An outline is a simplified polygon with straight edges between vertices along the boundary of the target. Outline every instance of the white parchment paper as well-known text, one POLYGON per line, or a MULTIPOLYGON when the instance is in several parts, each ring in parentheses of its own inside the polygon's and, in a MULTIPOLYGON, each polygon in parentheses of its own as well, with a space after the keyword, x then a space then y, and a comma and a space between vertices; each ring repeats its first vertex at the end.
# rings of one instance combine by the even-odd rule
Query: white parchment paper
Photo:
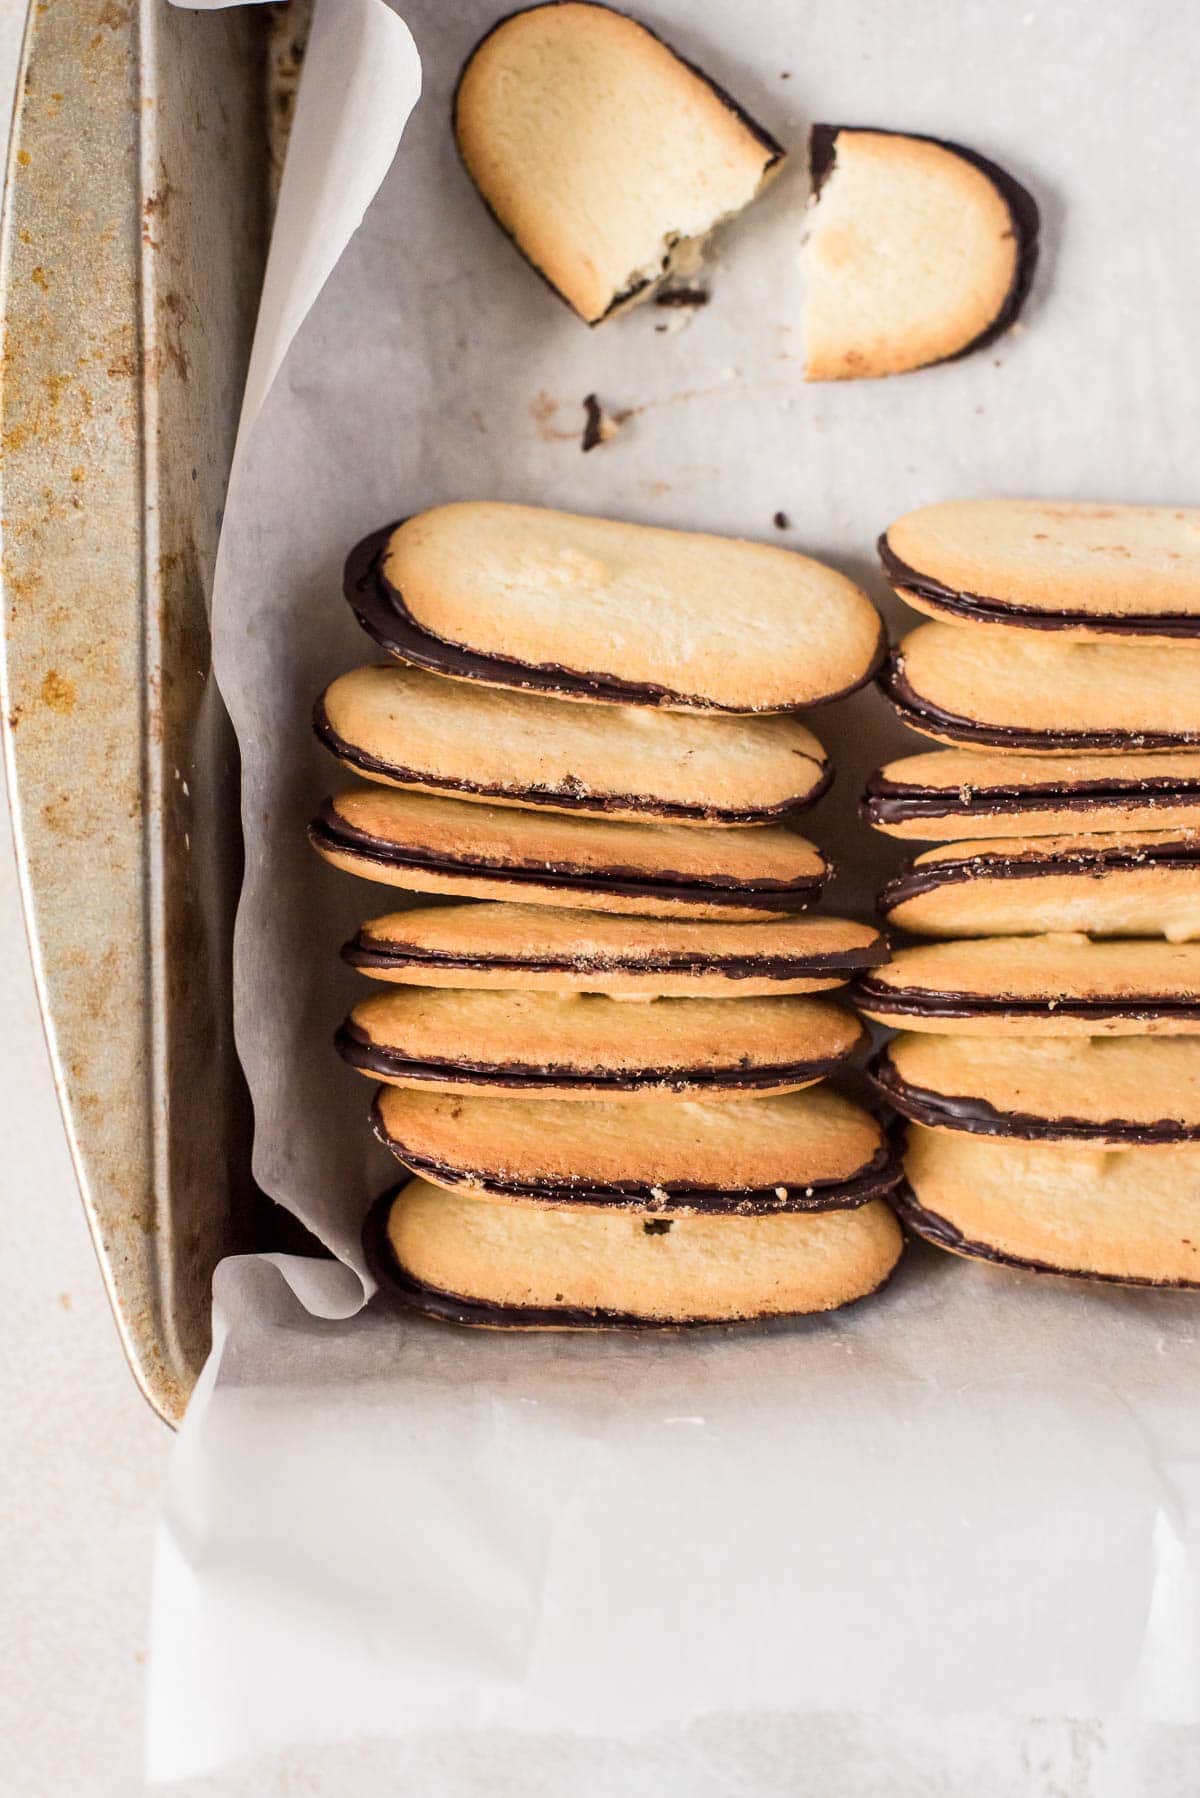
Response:
MULTIPOLYGON (((364 1298, 357 1228, 370 1197, 397 1172, 366 1129, 367 1084, 339 1063, 329 1039, 359 985, 335 953, 362 918, 392 907, 390 891, 326 869, 305 846, 303 824, 341 777, 308 730, 312 699, 336 672, 374 657, 339 594, 345 548, 380 521, 450 498, 491 496, 767 538, 814 551, 863 581, 897 621, 874 569, 873 538, 893 515, 936 498, 987 492, 1187 502, 1198 452, 1194 105, 1200 38, 1177 0, 841 6, 746 0, 737 9, 659 0, 638 11, 796 151, 815 118, 905 128, 967 141, 1028 182, 1043 207, 1042 262, 1023 324, 979 357, 892 381, 808 387, 799 379, 803 157, 722 240, 707 274, 712 303, 690 317, 650 307, 590 332, 531 274, 489 220, 457 162, 447 121, 454 75, 499 0, 404 0, 405 27, 377 0, 321 0, 287 171, 213 600, 217 672, 243 748, 247 875, 237 939, 237 1037, 256 1106, 256 1175, 340 1257, 333 1265, 241 1259, 219 1270, 214 1353, 181 1433, 160 1545, 150 1688, 150 1770, 174 1778, 256 1750, 432 1731, 554 1732, 621 1744, 703 1726, 733 1793, 762 1791, 762 1757, 801 1712, 962 1712, 1200 1721, 1200 1492, 1195 1299, 1044 1282, 915 1250, 889 1293, 859 1311, 757 1333, 625 1340, 458 1335, 364 1298), (630 415, 613 443, 580 453, 585 393, 630 415)), ((906 741, 870 693, 812 716, 841 770, 811 827, 846 868, 833 902, 862 907, 894 857, 853 815, 864 772, 906 741)))

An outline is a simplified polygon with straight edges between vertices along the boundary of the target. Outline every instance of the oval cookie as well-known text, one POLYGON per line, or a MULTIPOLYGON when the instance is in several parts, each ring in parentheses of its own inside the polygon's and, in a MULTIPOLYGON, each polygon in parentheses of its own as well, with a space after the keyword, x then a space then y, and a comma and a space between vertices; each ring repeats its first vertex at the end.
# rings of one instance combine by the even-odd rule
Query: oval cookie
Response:
POLYGON ((387 653, 444 675, 576 700, 745 713, 791 711, 840 697, 868 681, 885 649, 881 621, 867 596, 845 576, 802 554, 777 546, 497 502, 458 502, 434 508, 372 534, 351 551, 345 571, 345 595, 363 627, 387 653))
POLYGON ((893 1039, 870 1066, 870 1079, 882 1098, 902 1116, 928 1127, 1037 1141, 1090 1143, 1112 1147, 1200 1140, 1200 1040, 1194 1037, 1013 1038, 945 1036, 908 1030, 893 1039))
POLYGON ((742 1322, 827 1311, 873 1294, 885 1285, 900 1258, 904 1241, 892 1211, 880 1199, 851 1210, 760 1217, 654 1218, 606 1207, 584 1214, 494 1202, 415 1181, 381 1198, 368 1217, 363 1237, 369 1263, 379 1283, 416 1309, 444 1321, 490 1328, 569 1329, 742 1322))
POLYGON ((794 1210, 823 1210, 860 1204, 887 1191, 897 1174, 879 1124, 871 1115, 825 1086, 768 1098, 674 1101, 635 1095, 616 1103, 602 1098, 581 1106, 558 1099, 455 1096, 383 1086, 376 1095, 372 1119, 380 1139, 410 1170, 433 1183, 506 1201, 573 1207, 626 1205, 665 1215, 729 1212, 745 1215, 794 1210))
POLYGON ((473 1088, 494 1093, 546 1093, 571 1098, 659 1092, 710 1096, 793 1091, 824 1078, 864 1044, 866 1036, 854 1014, 826 1001, 797 997, 720 1000, 663 998, 631 1006, 609 997, 408 987, 379 992, 357 1004, 336 1039, 342 1055, 359 1070, 387 1082, 452 1092, 473 1088))
POLYGON ((1039 500, 985 499, 944 502, 914 510, 891 525, 878 542, 884 574, 901 597, 916 609, 952 623, 993 623, 1019 630, 1050 633, 1058 640, 1093 637, 1184 638, 1200 636, 1200 509, 1039 500))
POLYGON ((1079 933, 1099 937, 1164 937, 1172 943, 1200 939, 1200 834, 1132 831, 1112 837, 1075 836, 985 840, 940 846, 918 856, 884 888, 878 904, 889 925, 913 934, 945 937, 1034 936, 1049 933, 1079 933))
POLYGON ((536 813, 370 786, 334 796, 308 828, 311 845, 332 865, 383 883, 422 892, 639 915, 754 921, 803 910, 815 901, 831 870, 823 855, 801 835, 780 824, 749 830, 696 830, 680 825, 634 823, 536 813))
POLYGON ((1097 834, 1149 829, 1200 829, 1200 752, 1055 757, 943 750, 903 757, 873 773, 863 798, 863 817, 875 828, 893 836, 932 842, 989 837, 1064 835, 1085 831, 1097 834))
POLYGON ((932 942, 896 951, 890 964, 860 978, 852 992, 857 1006, 871 1020, 900 1028, 968 1036, 1021 1036, 1188 1035, 1200 1033, 1200 944, 1147 941, 1094 941, 1077 935, 932 942))
POLYGON ((636 819, 653 817, 697 824, 749 825, 765 822, 812 804, 826 790, 832 773, 821 744, 792 716, 745 718, 618 707, 590 707, 441 678, 412 666, 362 667, 336 679, 318 702, 313 719, 318 737, 345 766, 371 780, 403 788, 522 807, 636 819))
POLYGON ((896 1199, 905 1221, 925 1239, 957 1254, 1034 1271, 1138 1285, 1200 1287, 1200 1145, 1180 1145, 1109 1149, 995 1139, 908 1125, 904 1145, 905 1180, 896 1199))
POLYGON ((1200 741, 1200 644, 1124 644, 1113 641, 1061 642, 986 626, 968 633, 951 625, 929 622, 904 638, 881 673, 879 685, 906 725, 924 735, 953 744, 1026 754, 1115 754, 1183 748, 1200 741))
POLYGON ((342 951, 346 961, 376 979, 403 984, 558 992, 591 992, 627 997, 753 996, 823 991, 841 986, 856 973, 886 961, 888 953, 882 934, 865 924, 816 914, 782 917, 765 924, 696 923, 671 919, 634 919, 594 912, 484 902, 412 908, 368 921, 342 951))

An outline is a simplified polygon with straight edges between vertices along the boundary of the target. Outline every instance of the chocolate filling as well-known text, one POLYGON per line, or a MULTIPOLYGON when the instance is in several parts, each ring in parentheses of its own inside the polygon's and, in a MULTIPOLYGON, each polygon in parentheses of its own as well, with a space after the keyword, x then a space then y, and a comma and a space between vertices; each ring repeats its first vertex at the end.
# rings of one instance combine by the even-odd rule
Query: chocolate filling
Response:
POLYGON ((517 798, 526 803, 561 810, 603 814, 636 812, 664 819, 701 820, 731 825, 752 825, 779 819, 812 807, 828 792, 833 780, 832 764, 825 762, 812 789, 772 806, 740 810, 658 799, 646 794, 603 794, 586 792, 579 782, 575 787, 538 785, 518 787, 500 782, 486 783, 418 770, 383 759, 350 743, 332 727, 322 698, 314 707, 313 726, 318 739, 341 761, 368 776, 382 776, 404 787, 417 787, 449 793, 469 793, 501 801, 517 798))
POLYGON ((876 543, 885 577, 902 598, 909 592, 945 613, 976 621, 1051 631, 1085 626, 1098 634, 1183 638, 1200 637, 1200 614, 1168 613, 1097 614, 1069 609, 1050 611, 948 588, 934 578, 919 573, 894 553, 884 532, 876 543))
MULTIPOLYGON (((683 57, 660 35, 638 19, 637 24, 670 52, 673 57, 706 85, 725 108, 732 113, 769 154, 763 169, 759 191, 769 172, 784 156, 783 148, 728 92, 696 65, 683 57)), ((562 0, 538 0, 535 6, 517 8, 494 22, 474 46, 459 71, 451 103, 452 133, 461 158, 457 120, 460 90, 467 71, 475 57, 495 31, 526 11, 537 10, 544 4, 562 3, 562 0)), ((670 253, 664 256, 661 269, 657 275, 638 278, 613 297, 603 313, 594 320, 585 321, 593 328, 654 284, 670 275, 670 253)), ((526 262, 556 297, 571 305, 548 275, 530 256, 479 189, 463 158, 465 169, 492 220, 526 262)), ((630 17, 615 8, 599 5, 597 0, 579 0, 602 11, 617 12, 620 17, 630 17)))
POLYGON ((862 799, 861 814, 873 826, 948 817, 971 817, 1065 811, 1085 812, 1106 807, 1136 807, 1144 803, 1152 811, 1155 799, 1200 805, 1200 779, 1173 778, 1076 782, 1050 788, 971 786, 966 800, 959 787, 925 788, 888 780, 878 771, 870 777, 862 799))
POLYGON ((1172 733, 1152 730, 1133 732, 1106 730, 1039 731, 978 722, 946 711, 916 693, 903 672, 903 650, 894 649, 877 677, 878 685, 905 724, 913 729, 946 736, 969 745, 1015 745, 1026 750, 1112 748, 1133 752, 1180 747, 1200 742, 1200 729, 1172 733))
MULTIPOLYGON (((390 655, 433 672, 508 688, 612 703, 669 706, 753 715, 756 708, 722 705, 657 684, 631 682, 614 675, 581 673, 554 662, 533 664, 510 658, 476 652, 427 632, 410 616, 401 593, 386 579, 382 565, 389 540, 403 519, 367 536, 351 550, 345 566, 344 593, 363 629, 390 655)), ((839 700, 870 682, 882 663, 888 645, 881 620, 878 645, 864 674, 837 692, 787 705, 771 706, 770 711, 792 712, 839 700)))
POLYGON ((1033 850, 1019 856, 1007 856, 998 851, 957 860, 949 859, 922 866, 909 866, 884 886, 878 902, 881 913, 888 914, 909 901, 943 887, 982 879, 1021 880, 1067 876, 1101 879, 1112 872, 1200 867, 1200 847, 1180 842, 1135 849, 1127 846, 1104 847, 1100 838, 1094 846, 1067 853, 1039 855, 1033 850))
POLYGON ((852 996, 857 1006, 873 1014, 954 1018, 995 1017, 1040 1018, 1055 1016, 1084 1019, 1128 1018, 1138 1020, 1174 1019, 1200 1022, 1200 995, 1190 998, 1168 995, 1137 994, 1119 1000, 1084 996, 1066 997, 1050 995, 1033 999, 917 988, 892 989, 878 985, 868 977, 855 983, 852 996))
POLYGON ((829 877, 830 869, 790 885, 778 882, 738 886, 726 877, 713 876, 704 884, 664 870, 653 880, 624 878, 632 871, 619 866, 605 871, 590 871, 564 864, 547 864, 526 867, 496 866, 477 858, 440 857, 428 850, 405 846, 371 836, 344 822, 328 802, 307 831, 315 848, 329 852, 350 853, 363 860, 402 871, 406 868, 427 869, 450 875, 473 876, 517 887, 532 885, 637 898, 670 898, 685 903, 700 903, 789 912, 805 909, 829 877))
POLYGON ((477 955, 427 950, 411 944, 395 944, 368 935, 365 928, 342 947, 342 956, 350 965, 366 969, 417 967, 526 973, 565 973, 603 977, 616 974, 644 976, 715 973, 728 980, 752 979, 784 980, 821 977, 830 973, 851 973, 882 965, 890 958, 882 938, 861 949, 804 958, 773 956, 726 957, 696 953, 661 953, 643 960, 582 954, 554 959, 532 956, 477 955))
POLYGON ((1127 1276, 1063 1267, 1001 1251, 992 1246, 966 1238, 946 1219, 921 1205, 909 1183, 903 1180, 891 1197, 891 1202, 908 1228, 935 1246, 967 1257, 1031 1272, 1119 1285, 1169 1289, 1194 1290, 1200 1288, 1200 1281, 1176 1280, 1157 1281, 1145 1277, 1127 1276))
POLYGON ((1200 1138, 1200 1119, 1191 1125, 1179 1119, 1165 1118, 1143 1123, 1120 1119, 1093 1121, 1067 1115, 1050 1118, 1022 1112, 1001 1112, 983 1098, 945 1094, 912 1085, 904 1079, 885 1050, 867 1069, 868 1078, 880 1096, 905 1117, 926 1126, 950 1129, 972 1134, 1015 1138, 1034 1141, 1101 1142, 1131 1146, 1179 1143, 1200 1138))
POLYGON ((929 143, 951 152, 980 171, 999 192, 1008 210, 1018 249, 1010 286, 990 324, 960 349, 923 366, 954 362, 988 346, 1006 331, 1016 319, 1030 290, 1037 263, 1040 218, 1038 206, 1030 192, 1003 168, 977 152, 953 141, 916 133, 861 126, 815 124, 810 131, 809 157, 812 197, 817 198, 836 163, 836 139, 841 132, 863 132, 879 136, 891 136, 929 143))
POLYGON ((344 1059, 356 1068, 385 1078, 399 1076, 410 1080, 527 1089, 531 1092, 566 1090, 629 1092, 651 1087, 679 1092, 771 1089, 794 1081, 815 1083, 839 1067, 862 1046, 862 1036, 842 1055, 780 1064, 655 1068, 619 1071, 601 1066, 590 1069, 515 1061, 484 1063, 464 1057, 449 1061, 432 1061, 409 1057, 400 1048, 375 1042, 349 1019, 337 1031, 334 1044, 344 1059))

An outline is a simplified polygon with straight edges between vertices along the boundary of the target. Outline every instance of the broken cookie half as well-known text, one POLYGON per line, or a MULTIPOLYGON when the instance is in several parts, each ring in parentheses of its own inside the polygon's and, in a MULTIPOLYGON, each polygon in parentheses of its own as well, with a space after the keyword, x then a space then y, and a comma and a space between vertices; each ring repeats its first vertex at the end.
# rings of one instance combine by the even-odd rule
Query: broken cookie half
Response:
POLYGON ((814 217, 806 250, 805 377, 814 381, 880 377, 959 358, 990 343, 1013 323, 1028 292, 1036 263, 1039 216, 1033 196, 1002 168, 964 146, 928 137, 858 127, 816 125, 809 140, 814 217))
POLYGON ((579 0, 562 0, 513 13, 494 26, 473 50, 462 71, 454 99, 454 133, 463 162, 493 216, 526 258, 587 323, 594 324, 625 306, 648 298, 669 274, 691 270, 708 233, 750 203, 783 160, 782 148, 723 91, 644 26, 609 7, 579 0))

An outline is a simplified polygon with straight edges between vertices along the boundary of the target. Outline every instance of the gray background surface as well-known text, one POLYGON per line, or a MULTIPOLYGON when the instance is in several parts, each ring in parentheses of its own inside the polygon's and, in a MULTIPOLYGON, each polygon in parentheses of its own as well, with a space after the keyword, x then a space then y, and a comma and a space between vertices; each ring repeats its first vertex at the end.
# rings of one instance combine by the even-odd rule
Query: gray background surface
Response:
MULTIPOLYGON (((6 1223, 0 1267, 0 1449, 6 1476, 0 1519, 0 1574, 5 1624, 0 1651, 0 1791, 24 1798, 125 1798, 140 1790, 140 1725, 151 1536, 171 1438, 138 1397, 120 1355, 76 1195, 49 1076, 24 941, 7 821, 0 829, 0 1198, 6 1223)), ((1181 1798, 1200 1787, 1200 1751, 1193 1733, 1033 1721, 1019 1731, 965 1719, 882 1731, 862 1722, 815 1718, 797 1726, 795 1776, 782 1790, 856 1798, 1022 1793, 1031 1798, 1181 1798)), ((226 1795, 438 1793, 439 1750, 402 1760, 394 1743, 345 1752, 329 1751, 175 1790, 226 1795)), ((474 1768, 479 1793, 554 1794, 584 1790, 564 1751, 549 1748, 538 1772, 522 1754, 474 1768)), ((652 1749, 635 1764, 613 1764, 586 1790, 639 1798, 655 1790, 659 1774, 652 1749)), ((21 33, 21 0, 0 0, 0 114, 6 113, 21 33)), ((702 1798, 722 1791, 721 1771, 697 1739, 695 1792, 702 1798)), ((1030 80, 1036 80, 1037 22, 1054 7, 1012 9, 1030 37, 1030 80)), ((1121 121, 1097 120, 1096 129, 1120 136, 1121 121)), ((1189 10, 1180 1, 1173 13, 1182 31, 1189 10)))

